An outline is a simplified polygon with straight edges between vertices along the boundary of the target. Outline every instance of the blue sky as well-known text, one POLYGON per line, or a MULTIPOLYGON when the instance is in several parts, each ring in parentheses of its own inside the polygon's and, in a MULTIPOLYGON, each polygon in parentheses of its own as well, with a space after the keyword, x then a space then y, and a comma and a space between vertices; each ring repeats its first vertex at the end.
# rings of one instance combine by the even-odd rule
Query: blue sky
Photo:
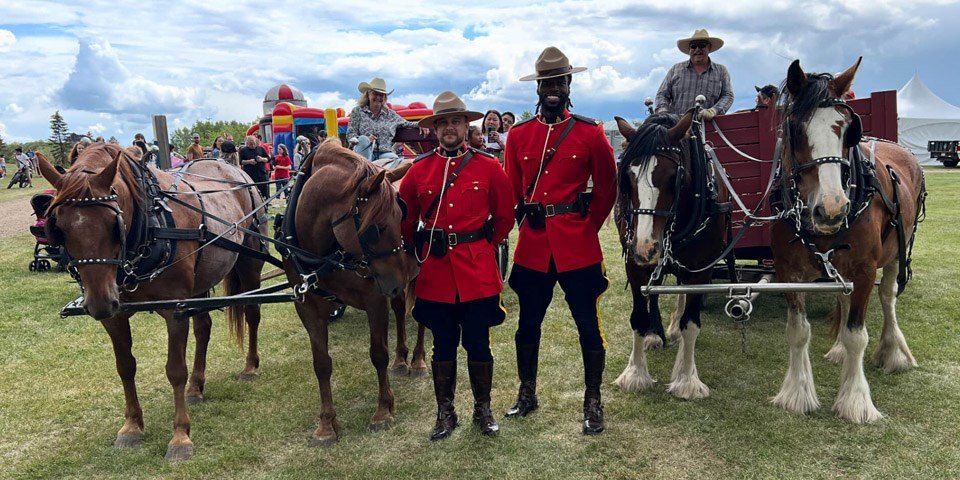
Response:
POLYGON ((111 1, 56 2, 0 0, 0 133, 7 142, 47 138, 50 114, 59 109, 72 130, 116 137, 128 144, 137 131, 151 136, 149 121, 152 114, 166 114, 170 130, 204 119, 255 121, 265 92, 280 82, 300 88, 313 107, 353 107, 359 83, 380 75, 395 92, 390 101, 403 104, 418 100, 430 105, 438 93, 448 89, 459 93, 473 110, 534 110, 536 84, 517 80, 532 71, 535 59, 545 46, 556 45, 576 64, 590 69, 575 76, 571 97, 575 112, 607 121, 615 115, 640 118, 645 97, 653 97, 669 66, 685 59, 675 42, 702 27, 726 42, 711 58, 729 68, 736 97, 734 109, 751 107, 755 96, 753 86, 781 82, 791 61, 798 58, 807 71, 840 72, 864 56, 854 89, 860 97, 872 91, 900 89, 916 72, 937 95, 960 106, 960 89, 955 88, 958 69, 951 20, 960 17, 960 0, 753 1, 723 2, 692 0, 686 2, 574 0, 535 2, 490 0, 463 2, 394 1, 304 2, 184 1, 130 3, 111 1))

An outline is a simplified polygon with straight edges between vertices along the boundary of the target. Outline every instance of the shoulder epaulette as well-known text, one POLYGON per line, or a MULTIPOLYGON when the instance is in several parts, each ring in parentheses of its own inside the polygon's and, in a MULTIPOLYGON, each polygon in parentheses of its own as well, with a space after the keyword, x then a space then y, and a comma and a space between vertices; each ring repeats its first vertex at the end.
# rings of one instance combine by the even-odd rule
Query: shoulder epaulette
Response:
POLYGON ((593 124, 594 125, 600 125, 601 123, 600 121, 592 118, 577 114, 571 114, 571 117, 579 121, 593 124))
POLYGON ((435 153, 435 150, 430 150, 421 154, 414 159, 412 163, 416 163, 423 159, 427 158, 435 153))
POLYGON ((497 158, 496 156, 488 152, 477 149, 473 147, 469 147, 470 151, 471 151, 475 154, 477 154, 485 156, 492 158, 497 158))
POLYGON ((534 116, 532 116, 528 118, 520 121, 514 124, 512 128, 514 128, 529 122, 536 119, 538 117, 534 116))

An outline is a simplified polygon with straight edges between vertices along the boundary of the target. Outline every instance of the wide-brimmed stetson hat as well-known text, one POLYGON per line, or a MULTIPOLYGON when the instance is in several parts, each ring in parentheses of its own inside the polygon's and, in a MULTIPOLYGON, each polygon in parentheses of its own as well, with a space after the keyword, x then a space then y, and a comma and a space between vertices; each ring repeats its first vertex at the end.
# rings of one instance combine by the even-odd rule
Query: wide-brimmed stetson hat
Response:
POLYGON ((543 50, 536 62, 535 67, 537 73, 524 76, 519 79, 521 81, 529 81, 553 78, 580 72, 587 70, 587 67, 572 67, 566 55, 556 47, 550 46, 543 50))
POLYGON ((365 94, 370 90, 381 93, 385 95, 389 95, 393 93, 393 90, 387 91, 387 88, 385 82, 382 78, 376 77, 369 82, 362 82, 358 85, 358 89, 361 94, 365 94))
POLYGON ((706 29, 697 29, 691 37, 687 38, 683 38, 677 41, 677 46, 683 53, 688 54, 690 50, 689 46, 692 41, 705 41, 711 44, 711 53, 717 51, 723 46, 724 42, 723 40, 717 37, 711 37, 706 29))
POLYGON ((438 96, 433 105, 433 114, 420 120, 417 124, 423 128, 433 128, 436 121, 442 118, 456 116, 465 116, 468 123, 485 117, 483 113, 474 111, 467 110, 464 102, 452 91, 444 91, 438 96))

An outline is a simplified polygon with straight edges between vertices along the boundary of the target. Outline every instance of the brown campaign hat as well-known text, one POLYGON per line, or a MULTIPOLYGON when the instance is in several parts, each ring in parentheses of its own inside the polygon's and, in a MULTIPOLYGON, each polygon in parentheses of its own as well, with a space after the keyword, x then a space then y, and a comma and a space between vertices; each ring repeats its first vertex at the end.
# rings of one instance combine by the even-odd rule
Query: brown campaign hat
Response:
POLYGON ((723 40, 717 37, 711 37, 706 29, 697 29, 691 37, 687 38, 683 38, 677 41, 677 46, 683 53, 688 54, 690 50, 689 46, 692 41, 705 41, 711 44, 711 53, 719 50, 723 46, 724 42, 723 40))
POLYGON ((536 62, 536 73, 524 76, 518 80, 525 81, 539 80, 563 76, 585 71, 587 67, 572 67, 566 55, 556 47, 550 46, 543 50, 536 62))
POLYGON ((484 113, 467 110, 464 102, 452 91, 444 91, 436 99, 433 106, 433 114, 420 120, 417 125, 424 128, 433 128, 435 122, 441 118, 456 116, 465 116, 468 122, 483 118, 484 113))

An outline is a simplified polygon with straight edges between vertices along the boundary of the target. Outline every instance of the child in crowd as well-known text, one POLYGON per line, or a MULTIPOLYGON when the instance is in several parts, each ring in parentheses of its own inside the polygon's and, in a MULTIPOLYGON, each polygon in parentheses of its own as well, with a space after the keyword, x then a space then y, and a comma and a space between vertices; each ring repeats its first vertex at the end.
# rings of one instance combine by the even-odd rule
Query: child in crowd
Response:
MULTIPOLYGON (((292 162, 289 156, 286 145, 281 143, 277 147, 277 153, 275 157, 275 171, 274 178, 276 182, 276 187, 278 193, 286 188, 288 184, 292 166, 292 162)), ((285 190, 282 197, 286 199, 288 195, 285 190)))

